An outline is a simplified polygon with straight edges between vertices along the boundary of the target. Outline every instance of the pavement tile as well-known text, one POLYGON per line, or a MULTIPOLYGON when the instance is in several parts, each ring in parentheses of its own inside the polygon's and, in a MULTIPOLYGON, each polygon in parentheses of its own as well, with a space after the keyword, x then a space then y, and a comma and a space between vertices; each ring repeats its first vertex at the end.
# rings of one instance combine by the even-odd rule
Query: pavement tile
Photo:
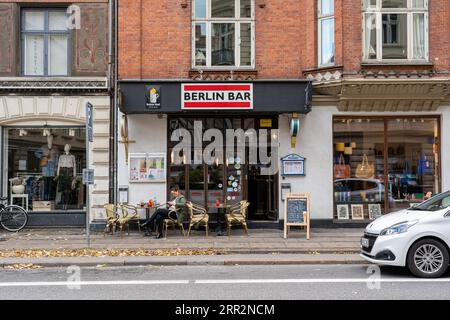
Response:
MULTIPOLYGON (((306 240, 306 232, 294 230, 287 239, 283 239, 283 231, 272 229, 250 229, 248 237, 240 230, 233 230, 230 237, 226 236, 218 237, 213 231, 207 239, 203 232, 195 232, 189 237, 183 237, 177 233, 169 233, 168 238, 160 240, 143 237, 141 233, 134 231, 129 235, 125 233, 123 237, 118 234, 104 236, 102 232, 93 232, 91 236, 92 247, 101 249, 108 248, 126 249, 143 248, 152 250, 161 249, 172 249, 181 248, 194 249, 198 248, 205 249, 216 248, 221 250, 240 251, 292 251, 313 250, 332 251, 349 251, 353 252, 359 250, 359 239, 364 230, 343 228, 335 229, 325 229, 313 229, 311 240, 306 240)), ((0 230, 0 238, 7 241, 0 241, 0 250, 17 249, 29 249, 86 248, 84 229, 28 229, 20 233, 13 234, 0 230)))

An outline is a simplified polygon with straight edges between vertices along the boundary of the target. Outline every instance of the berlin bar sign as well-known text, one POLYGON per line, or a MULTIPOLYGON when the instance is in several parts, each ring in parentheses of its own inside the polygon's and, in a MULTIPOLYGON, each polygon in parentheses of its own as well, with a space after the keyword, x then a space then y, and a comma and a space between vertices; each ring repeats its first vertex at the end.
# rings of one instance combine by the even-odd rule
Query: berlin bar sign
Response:
POLYGON ((253 84, 249 84, 245 83, 239 84, 219 83, 207 84, 201 83, 203 84, 182 84, 182 110, 202 110, 213 109, 228 110, 236 109, 253 110, 253 84))

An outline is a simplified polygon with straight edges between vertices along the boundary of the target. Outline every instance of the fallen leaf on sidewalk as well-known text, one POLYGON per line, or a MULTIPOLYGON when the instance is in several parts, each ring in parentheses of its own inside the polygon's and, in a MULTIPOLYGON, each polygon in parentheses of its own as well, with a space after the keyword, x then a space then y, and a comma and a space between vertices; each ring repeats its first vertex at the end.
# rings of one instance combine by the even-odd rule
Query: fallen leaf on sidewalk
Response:
POLYGON ((227 253, 222 250, 210 249, 198 250, 189 250, 177 248, 178 249, 166 249, 150 250, 139 248, 141 249, 63 249, 40 250, 38 249, 20 250, 0 250, 0 258, 35 258, 58 257, 122 257, 137 256, 135 257, 144 256, 185 256, 208 255, 224 255, 227 253))
POLYGON ((14 269, 18 270, 29 269, 41 269, 42 267, 37 265, 29 264, 13 264, 15 265, 5 266, 4 265, 4 269, 14 269))

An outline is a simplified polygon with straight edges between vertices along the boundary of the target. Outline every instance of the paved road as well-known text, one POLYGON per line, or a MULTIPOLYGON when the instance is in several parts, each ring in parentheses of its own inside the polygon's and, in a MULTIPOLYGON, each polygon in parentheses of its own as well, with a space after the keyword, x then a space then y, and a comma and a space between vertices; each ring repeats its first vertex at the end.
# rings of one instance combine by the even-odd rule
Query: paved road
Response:
POLYGON ((157 299, 170 300, 174 299, 185 300, 208 299, 216 300, 255 299, 302 299, 323 300, 346 299, 359 300, 382 299, 450 299, 450 274, 439 280, 425 280, 413 278, 409 273, 401 269, 385 268, 381 270, 381 282, 375 282, 378 277, 367 273, 367 266, 355 265, 333 265, 323 266, 306 265, 302 266, 188 266, 146 267, 82 268, 80 278, 78 273, 69 274, 65 268, 51 268, 35 270, 0 270, 0 300, 7 299, 157 299))

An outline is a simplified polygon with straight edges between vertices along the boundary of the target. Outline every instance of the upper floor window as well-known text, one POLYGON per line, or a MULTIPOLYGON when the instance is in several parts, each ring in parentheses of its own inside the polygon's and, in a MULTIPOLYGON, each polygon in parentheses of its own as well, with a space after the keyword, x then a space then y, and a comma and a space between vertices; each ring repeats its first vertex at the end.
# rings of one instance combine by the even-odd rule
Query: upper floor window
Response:
POLYGON ((192 45, 192 64, 194 68, 252 68, 255 64, 254 41, 255 43, 254 28, 254 0, 193 0, 192 45))
POLYGON ((363 15, 364 27, 364 61, 415 60, 428 60, 428 0, 364 0, 364 11, 363 15))
POLYGON ((22 37, 22 68, 24 76, 67 76, 69 68, 69 40, 70 34, 66 24, 66 10, 55 8, 49 9, 37 8, 31 9, 22 9, 21 33, 22 37))
POLYGON ((319 67, 324 66, 334 65, 335 59, 335 52, 334 19, 334 0, 318 0, 318 55, 319 67))

